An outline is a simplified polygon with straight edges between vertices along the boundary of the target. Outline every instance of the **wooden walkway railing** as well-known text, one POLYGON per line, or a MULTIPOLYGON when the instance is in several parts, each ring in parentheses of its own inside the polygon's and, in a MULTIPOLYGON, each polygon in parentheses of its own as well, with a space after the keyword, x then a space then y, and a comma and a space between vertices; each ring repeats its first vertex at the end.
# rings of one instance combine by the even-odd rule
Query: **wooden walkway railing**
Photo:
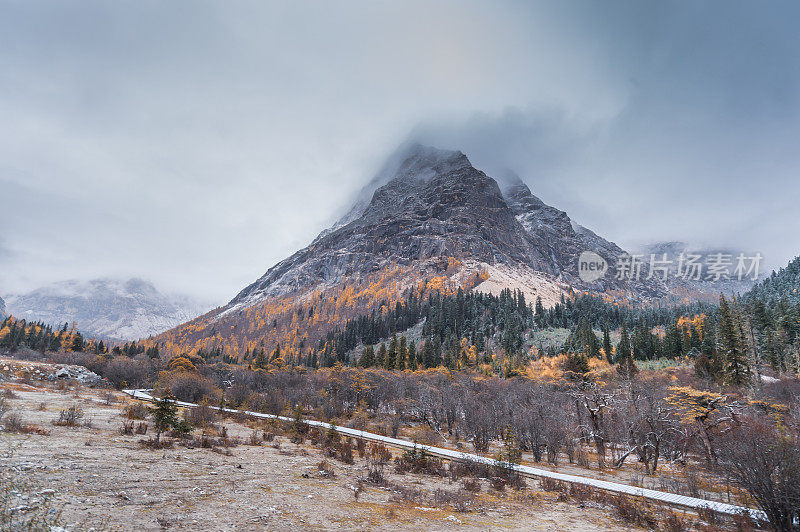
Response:
MULTIPOLYGON (((766 515, 763 511, 730 504, 634 486, 575 475, 555 472, 524 465, 513 465, 514 469, 523 476, 534 478, 547 478, 564 482, 589 486, 609 492, 647 499, 669 505, 696 510, 708 509, 722 514, 731 515, 747 514, 756 521, 766 521, 766 515)), ((386 444, 395 447, 406 449, 417 448, 435 456, 450 460, 464 460, 491 465, 497 464, 495 460, 482 456, 449 449, 426 445, 340 426, 334 426, 337 432, 352 437, 386 444)), ((240 414, 257 418, 278 420, 292 422, 293 418, 256 412, 215 407, 211 408, 233 414, 240 414)), ((122 391, 135 399, 154 401, 154 397, 147 392, 151 390, 131 389, 122 391)), ((302 419, 304 423, 312 427, 329 428, 332 424, 309 419, 302 419)), ((180 407, 197 407, 197 404, 178 401, 174 402, 180 407)))

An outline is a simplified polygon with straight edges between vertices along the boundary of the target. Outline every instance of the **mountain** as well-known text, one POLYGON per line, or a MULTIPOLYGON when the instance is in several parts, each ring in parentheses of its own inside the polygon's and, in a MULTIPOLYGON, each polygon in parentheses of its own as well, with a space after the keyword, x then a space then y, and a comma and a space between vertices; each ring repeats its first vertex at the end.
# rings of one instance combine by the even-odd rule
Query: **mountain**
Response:
POLYGON ((473 166, 464 153, 414 145, 399 151, 364 189, 349 212, 306 247, 269 269, 264 275, 239 293, 228 305, 157 337, 168 348, 184 350, 224 346, 240 354, 259 345, 280 343, 286 349, 303 349, 352 316, 382 310, 398 304, 402 294, 412 288, 424 295, 432 291, 452 292, 460 288, 496 293, 506 288, 522 290, 529 302, 540 296, 547 307, 572 290, 607 294, 616 298, 637 299, 660 298, 669 294, 669 288, 657 279, 637 281, 619 280, 611 273, 591 283, 578 277, 578 255, 589 250, 603 257, 612 273, 622 249, 572 221, 567 214, 540 201, 520 180, 500 188, 498 182, 473 166))
POLYGON ((350 276, 363 276, 391 266, 414 266, 418 272, 436 271, 442 257, 455 257, 471 270, 509 268, 520 273, 519 279, 533 273, 563 289, 573 287, 598 292, 617 289, 636 295, 664 295, 656 285, 643 283, 633 285, 616 281, 612 276, 588 285, 577 277, 577 259, 582 251, 593 250, 613 264, 623 250, 570 220, 566 213, 544 204, 521 181, 512 184, 503 192, 496 181, 473 167, 464 153, 414 145, 406 150, 393 171, 384 169, 362 193, 352 210, 331 228, 322 232, 311 245, 278 264, 233 299, 232 305, 250 304, 266 298, 288 294, 321 284, 335 284, 350 276), (365 203, 363 199, 373 189, 371 200, 365 203), (385 184, 379 184, 387 175, 391 176, 385 184))
MULTIPOLYGON (((796 306, 800 311, 800 255, 788 263, 786 267, 772 272, 743 295, 742 299, 747 302, 758 300, 771 307, 776 307, 782 304, 789 306, 796 306)), ((794 324, 800 324, 796 318, 794 324)))
POLYGON ((87 334, 103 338, 122 340, 138 339, 159 333, 196 316, 209 308, 186 296, 168 295, 159 292, 151 282, 136 278, 124 280, 104 278, 87 281, 65 281, 52 284, 24 294, 7 296, 8 312, 22 319, 41 321, 50 324, 77 322, 79 330, 87 334))

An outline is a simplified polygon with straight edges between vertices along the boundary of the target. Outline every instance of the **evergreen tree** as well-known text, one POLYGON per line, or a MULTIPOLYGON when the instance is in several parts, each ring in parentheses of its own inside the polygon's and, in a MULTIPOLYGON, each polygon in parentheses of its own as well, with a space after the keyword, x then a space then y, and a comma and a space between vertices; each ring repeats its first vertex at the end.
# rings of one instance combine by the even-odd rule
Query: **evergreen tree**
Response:
POLYGON ((367 368, 371 367, 375 365, 375 358, 374 349, 372 345, 366 345, 362 350, 362 354, 359 360, 359 366, 363 368, 367 368))
POLYGON ((73 337, 72 343, 70 347, 71 350, 77 352, 82 352, 84 349, 84 340, 81 334, 76 331, 73 337))
POLYGON ((719 312, 719 331, 718 338, 719 346, 725 362, 725 370, 726 382, 733 385, 743 385, 749 381, 749 369, 738 323, 725 297, 721 294, 719 312))
POLYGON ((620 359, 624 357, 630 357, 632 350, 629 335, 625 324, 623 321, 620 341, 617 346, 615 361, 619 362, 620 359))
POLYGON ((603 329, 603 349, 607 360, 609 364, 613 364, 613 351, 611 343, 610 335, 610 331, 607 323, 603 329))
POLYGON ((175 398, 171 393, 167 393, 164 397, 155 401, 155 407, 149 408, 153 417, 153 421, 156 431, 156 442, 160 441, 160 437, 161 433, 166 431, 178 424, 177 407, 175 402, 175 398))
POLYGON ((396 333, 392 338, 386 355, 385 364, 385 369, 390 370, 395 369, 398 356, 399 343, 396 333))
POLYGON ((409 364, 408 368, 415 372, 418 368, 417 353, 416 346, 413 340, 408 341, 408 358, 409 364))
POLYGON ((376 365, 380 366, 385 368, 387 364, 387 349, 385 343, 381 343, 378 349, 376 361, 376 365))
POLYGON ((535 308, 534 321, 538 328, 543 328, 545 321, 545 311, 542 302, 541 297, 537 296, 535 304, 535 308))

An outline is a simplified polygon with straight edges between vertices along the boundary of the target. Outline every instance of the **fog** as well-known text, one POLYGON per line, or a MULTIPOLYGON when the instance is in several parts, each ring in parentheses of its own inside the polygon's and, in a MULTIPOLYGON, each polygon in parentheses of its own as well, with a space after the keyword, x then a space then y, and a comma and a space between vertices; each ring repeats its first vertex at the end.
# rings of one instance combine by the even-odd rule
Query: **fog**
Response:
POLYGON ((666 239, 760 251, 769 265, 782 265, 800 252, 796 208, 800 193, 800 119, 800 44, 794 27, 800 13, 797 3, 707 2, 315 2, 11 2, 0 8, 0 202, 0 295, 19 292, 61 279, 135 275, 154 280, 157 285, 221 303, 332 224, 400 143, 414 140, 465 152, 476 166, 497 178, 515 172, 545 201, 568 212, 576 221, 624 247, 666 239))

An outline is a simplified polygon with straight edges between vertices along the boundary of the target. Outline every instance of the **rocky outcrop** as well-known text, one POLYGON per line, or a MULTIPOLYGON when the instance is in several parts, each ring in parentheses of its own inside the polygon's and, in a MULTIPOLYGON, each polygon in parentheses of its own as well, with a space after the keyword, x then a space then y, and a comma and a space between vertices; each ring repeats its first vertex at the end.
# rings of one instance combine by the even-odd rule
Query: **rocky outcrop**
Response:
POLYGON ((627 283, 610 277, 588 284, 577 277, 577 258, 583 250, 596 251, 612 265, 623 250, 572 221, 566 213, 545 204, 520 181, 502 191, 495 180, 473 166, 463 153, 415 145, 403 151, 362 191, 354 207, 330 229, 322 232, 312 244, 276 265, 234 298, 230 305, 246 305, 272 297, 295 293, 314 286, 340 283, 344 278, 367 275, 390 265, 413 266, 424 269, 429 260, 440 257, 453 257, 461 260, 537 271, 582 290, 602 292, 612 289, 648 297, 661 295, 665 288, 654 283, 627 283))

